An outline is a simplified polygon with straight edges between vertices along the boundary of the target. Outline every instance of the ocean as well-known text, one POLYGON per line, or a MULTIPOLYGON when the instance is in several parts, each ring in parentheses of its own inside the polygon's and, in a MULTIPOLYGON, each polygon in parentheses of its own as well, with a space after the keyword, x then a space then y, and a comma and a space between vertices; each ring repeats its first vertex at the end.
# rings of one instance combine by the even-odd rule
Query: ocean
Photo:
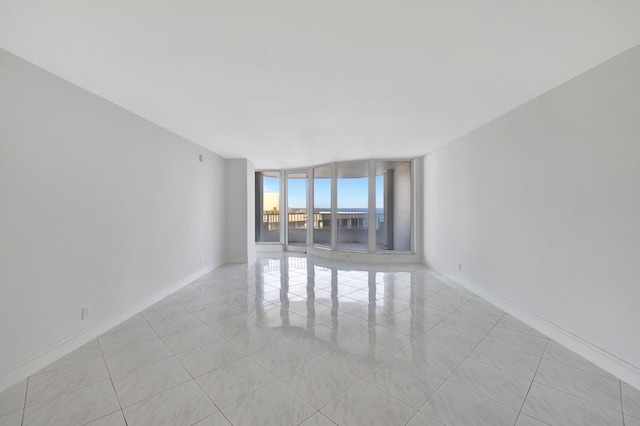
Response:
MULTIPOLYGON (((369 209, 365 207, 363 208, 338 208, 338 211, 343 212, 361 212, 366 213, 369 209)), ((330 209, 332 208, 315 208, 315 210, 318 210, 323 212, 332 210, 330 209)), ((376 213, 379 214, 385 213, 383 208, 376 208, 376 213)))

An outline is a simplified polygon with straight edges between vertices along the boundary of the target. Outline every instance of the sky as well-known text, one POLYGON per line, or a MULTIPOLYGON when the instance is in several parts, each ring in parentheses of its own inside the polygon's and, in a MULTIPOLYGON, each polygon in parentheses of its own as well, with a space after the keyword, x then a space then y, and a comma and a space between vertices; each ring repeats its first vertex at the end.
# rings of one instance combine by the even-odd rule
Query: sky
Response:
MULTIPOLYGON (((356 208, 367 209, 368 205, 368 178, 338 178, 338 210, 342 208, 356 208)), ((331 205, 331 182, 329 178, 314 179, 314 207, 322 209, 330 209, 331 205)), ((288 179, 289 183, 289 207, 297 209, 305 208, 306 204, 306 179, 288 179)), ((383 194, 384 176, 376 176, 376 208, 383 208, 383 194)), ((271 193, 279 192, 279 178, 269 177, 264 177, 264 193, 271 193)))

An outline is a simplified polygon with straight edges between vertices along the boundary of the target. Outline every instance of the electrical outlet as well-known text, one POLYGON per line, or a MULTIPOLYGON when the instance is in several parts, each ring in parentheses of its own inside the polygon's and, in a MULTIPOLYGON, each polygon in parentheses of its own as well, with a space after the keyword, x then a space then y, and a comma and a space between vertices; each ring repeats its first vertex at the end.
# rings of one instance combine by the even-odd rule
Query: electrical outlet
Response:
POLYGON ((458 264, 458 270, 461 271, 462 271, 462 264, 458 264))
POLYGON ((82 320, 85 320, 89 318, 90 314, 90 307, 88 306, 82 308, 81 317, 82 315, 82 320))
POLYGON ((203 259, 202 256, 200 259, 200 263, 203 264, 203 259))

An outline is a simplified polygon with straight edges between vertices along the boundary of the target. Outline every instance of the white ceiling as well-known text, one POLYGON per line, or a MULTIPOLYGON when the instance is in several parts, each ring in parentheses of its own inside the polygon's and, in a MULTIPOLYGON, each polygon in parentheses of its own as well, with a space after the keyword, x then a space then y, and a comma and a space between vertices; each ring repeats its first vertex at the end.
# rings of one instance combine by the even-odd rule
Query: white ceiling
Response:
POLYGON ((429 152, 631 47, 640 44, 640 0, 356 0, 352 1, 322 0, 101 0, 0 0, 0 47, 203 146, 227 158, 250 158, 258 168, 288 168, 342 160, 370 158, 408 158, 429 152))

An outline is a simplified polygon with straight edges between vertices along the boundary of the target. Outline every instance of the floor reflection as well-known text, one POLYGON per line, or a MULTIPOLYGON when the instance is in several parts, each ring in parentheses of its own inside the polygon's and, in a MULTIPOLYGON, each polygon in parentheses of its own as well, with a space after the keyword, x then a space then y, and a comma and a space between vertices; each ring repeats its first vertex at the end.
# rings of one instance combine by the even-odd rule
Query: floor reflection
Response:
MULTIPOLYGON (((359 343, 367 346, 365 356, 375 358, 379 346, 383 347, 384 354, 394 354, 422 335, 435 324, 427 322, 424 302, 426 298, 452 285, 460 295, 467 292, 451 283, 445 284, 435 280, 429 281, 437 273, 421 267, 352 264, 311 258, 301 255, 289 254, 270 257, 259 257, 253 267, 255 291, 254 300, 257 324, 280 332, 318 354, 328 351, 353 338, 359 343)), ((422 344, 412 346, 414 350, 420 351, 422 344)), ((441 311, 443 317, 447 315, 447 311, 441 311)))
POLYGON ((640 392, 449 280, 422 265, 387 265, 327 261, 293 253, 259 257, 253 264, 223 266, 197 280, 0 394, 0 424, 91 424, 304 425, 332 424, 345 425, 469 425, 578 424, 582 425, 633 424, 640 418, 640 392))

